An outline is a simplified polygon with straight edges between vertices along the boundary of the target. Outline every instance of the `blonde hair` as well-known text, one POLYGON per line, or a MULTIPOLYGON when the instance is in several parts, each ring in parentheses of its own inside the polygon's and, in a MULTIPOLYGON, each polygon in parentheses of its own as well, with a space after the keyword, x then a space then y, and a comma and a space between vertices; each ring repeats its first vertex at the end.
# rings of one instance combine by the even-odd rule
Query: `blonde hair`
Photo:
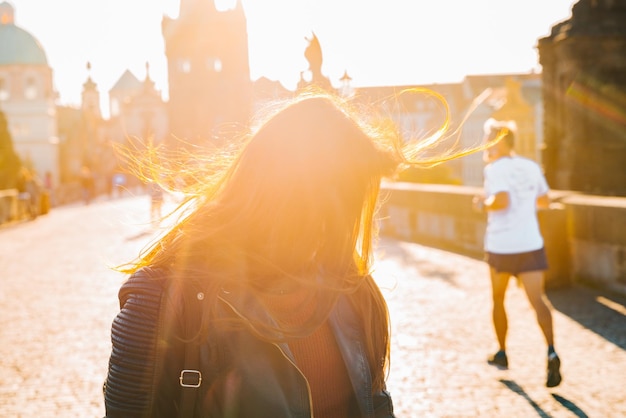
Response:
POLYGON ((483 125, 485 143, 496 142, 503 139, 510 148, 514 148, 515 142, 515 137, 517 133, 517 125, 515 121, 511 120, 497 120, 493 118, 489 118, 483 125))

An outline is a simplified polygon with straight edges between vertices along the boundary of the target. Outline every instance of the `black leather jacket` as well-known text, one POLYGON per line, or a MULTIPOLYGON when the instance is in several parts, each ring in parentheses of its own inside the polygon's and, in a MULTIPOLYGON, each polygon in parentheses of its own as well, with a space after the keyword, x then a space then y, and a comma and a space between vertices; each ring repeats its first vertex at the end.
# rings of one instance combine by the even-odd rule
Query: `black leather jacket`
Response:
MULTIPOLYGON (((132 275, 120 289, 119 296, 121 310, 112 323, 112 350, 104 393, 107 418, 152 417, 176 417, 180 398, 179 376, 183 367, 184 345, 170 330, 184 327, 179 318, 167 325, 159 313, 164 307, 164 287, 166 280, 159 271, 145 268, 132 275)), ((218 331, 200 346, 202 382, 198 393, 194 417, 234 417, 313 418, 308 382, 299 370, 287 345, 269 343, 259 339, 245 328, 218 331)), ((349 417, 394 418, 392 401, 388 392, 373 393, 369 365, 363 350, 363 325, 355 314, 346 297, 341 297, 328 319, 345 362, 355 395, 354 404, 349 417)), ((226 316, 237 314, 237 306, 246 306, 246 314, 263 318, 266 312, 252 301, 226 294, 220 297, 220 313, 226 316)))

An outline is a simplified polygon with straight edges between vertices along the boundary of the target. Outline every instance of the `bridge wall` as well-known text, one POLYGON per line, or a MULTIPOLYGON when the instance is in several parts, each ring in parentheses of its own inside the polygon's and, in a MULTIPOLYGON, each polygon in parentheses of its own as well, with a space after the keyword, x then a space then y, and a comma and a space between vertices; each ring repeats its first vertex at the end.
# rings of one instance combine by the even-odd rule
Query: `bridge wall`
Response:
MULTIPOLYGON (((551 191, 550 196, 553 202, 549 210, 539 210, 539 219, 550 267, 546 274, 546 287, 551 288, 564 286, 574 282, 582 282, 626 294, 626 197, 599 197, 564 191, 551 191)), ((482 192, 482 188, 463 186, 429 185, 406 183, 383 184, 380 229, 381 234, 440 248, 482 259, 486 215, 472 211, 472 197, 482 192)))
POLYGON ((0 191, 0 225, 8 222, 15 219, 19 216, 19 211, 18 198, 19 194, 17 189, 4 189, 0 191))

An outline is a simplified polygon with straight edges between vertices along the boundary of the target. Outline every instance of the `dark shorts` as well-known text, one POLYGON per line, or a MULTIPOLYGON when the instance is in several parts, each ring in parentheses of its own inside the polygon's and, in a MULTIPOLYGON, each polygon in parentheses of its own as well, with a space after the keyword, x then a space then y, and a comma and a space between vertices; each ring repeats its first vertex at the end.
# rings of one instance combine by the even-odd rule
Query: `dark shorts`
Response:
POLYGON ((485 258, 488 264, 499 273, 509 273, 514 276, 520 273, 535 271, 542 271, 547 270, 548 264, 545 249, 543 248, 537 250, 528 252, 511 254, 499 254, 487 252, 485 258))

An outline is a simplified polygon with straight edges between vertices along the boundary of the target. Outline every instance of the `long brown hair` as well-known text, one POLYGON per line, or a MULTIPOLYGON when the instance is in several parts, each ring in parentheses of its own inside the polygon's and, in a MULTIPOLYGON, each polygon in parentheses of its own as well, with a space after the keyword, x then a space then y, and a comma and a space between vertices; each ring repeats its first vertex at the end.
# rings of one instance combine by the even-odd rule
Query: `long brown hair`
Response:
MULTIPOLYGON (((307 322, 307 327, 317 326, 326 319, 339 294, 347 294, 365 324, 366 347, 376 389, 383 388, 389 360, 389 319, 385 300, 370 274, 376 210, 381 179, 392 174, 402 164, 407 162, 402 153, 398 133, 388 125, 372 126, 362 122, 344 101, 330 94, 316 92, 299 96, 275 112, 247 137, 225 170, 197 182, 195 192, 182 206, 191 209, 165 235, 123 271, 131 273, 144 266, 155 265, 171 269, 173 281, 193 281, 204 290, 209 321, 219 292, 225 287, 244 287, 250 292, 260 291, 279 282, 287 280, 311 288, 316 296, 317 306, 313 321, 307 322)), ((243 317, 250 329, 269 340, 308 334, 312 329, 266 330, 265 325, 243 317)), ((214 166, 219 158, 214 155, 210 162, 214 166)), ((159 172, 153 167, 148 172, 159 172)))

